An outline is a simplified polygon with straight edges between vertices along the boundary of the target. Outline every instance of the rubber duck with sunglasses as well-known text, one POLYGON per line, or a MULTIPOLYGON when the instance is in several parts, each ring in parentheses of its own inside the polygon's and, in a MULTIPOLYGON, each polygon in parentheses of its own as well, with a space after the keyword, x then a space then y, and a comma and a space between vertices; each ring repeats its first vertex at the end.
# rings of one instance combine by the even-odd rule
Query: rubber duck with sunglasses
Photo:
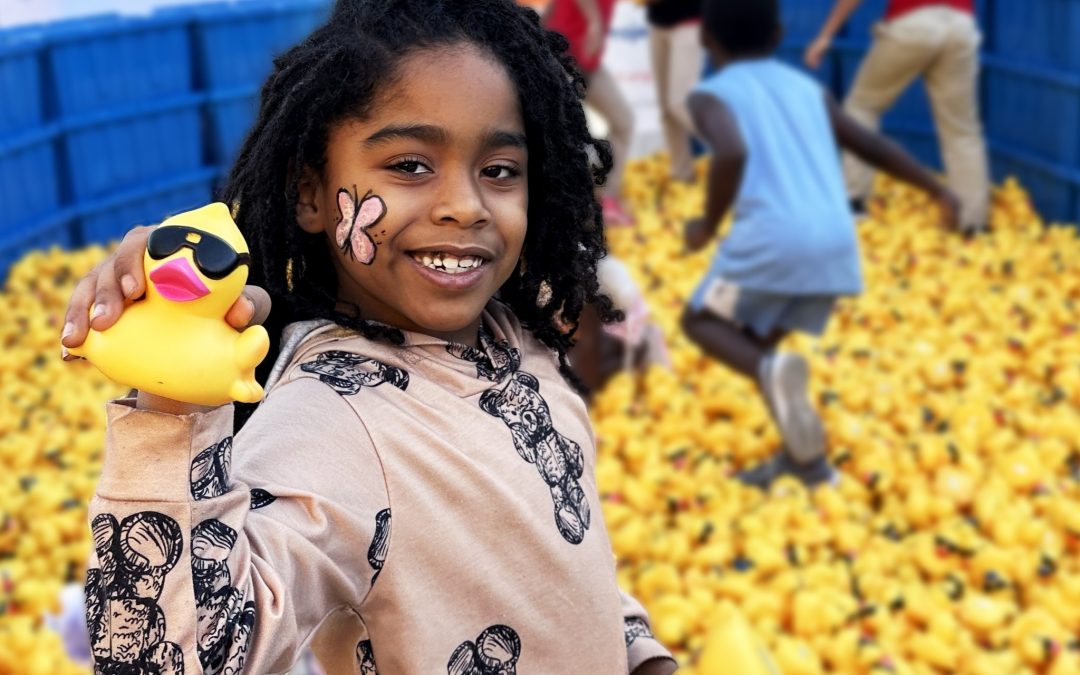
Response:
POLYGON ((248 248, 225 203, 215 203, 169 218, 150 234, 144 260, 146 296, 130 305, 114 325, 102 332, 91 329, 82 347, 71 349, 71 354, 86 358, 110 379, 145 392, 188 403, 213 406, 235 401, 251 403, 261 400, 264 392, 254 377, 254 369, 268 353, 269 337, 263 326, 251 326, 239 333, 223 318, 244 289, 250 260, 248 248))

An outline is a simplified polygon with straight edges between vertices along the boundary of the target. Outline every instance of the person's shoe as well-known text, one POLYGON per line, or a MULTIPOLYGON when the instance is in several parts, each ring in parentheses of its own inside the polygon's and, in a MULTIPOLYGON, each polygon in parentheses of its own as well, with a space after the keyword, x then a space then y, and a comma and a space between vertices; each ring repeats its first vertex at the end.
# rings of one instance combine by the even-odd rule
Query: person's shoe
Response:
POLYGON ((868 214, 865 198, 856 197, 849 200, 849 206, 852 213, 855 218, 860 219, 865 218, 868 214))
POLYGON ((635 222, 634 218, 625 211, 617 198, 608 196, 603 198, 602 202, 603 218, 606 226, 615 227, 619 227, 632 226, 635 222))
POLYGON ((790 475, 801 481, 808 488, 814 488, 823 484, 837 485, 839 478, 838 472, 828 461, 826 457, 821 456, 805 464, 797 463, 786 451, 782 450, 767 460, 752 468, 744 470, 736 474, 736 479, 745 484, 766 491, 781 476, 790 475))
POLYGON ((785 445, 796 462, 807 463, 825 454, 825 436, 823 423, 811 403, 808 393, 809 365, 803 356, 795 353, 774 353, 763 360, 759 378, 761 388, 779 429, 785 445))

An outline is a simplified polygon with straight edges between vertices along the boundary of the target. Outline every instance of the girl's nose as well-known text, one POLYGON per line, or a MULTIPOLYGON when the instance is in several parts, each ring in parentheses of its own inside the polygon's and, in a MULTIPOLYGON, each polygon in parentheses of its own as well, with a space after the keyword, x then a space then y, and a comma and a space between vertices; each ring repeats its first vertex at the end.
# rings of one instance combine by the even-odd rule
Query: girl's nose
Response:
POLYGON ((439 224, 473 227, 489 223, 491 215, 484 200, 478 177, 461 175, 444 177, 432 214, 433 220, 439 224))

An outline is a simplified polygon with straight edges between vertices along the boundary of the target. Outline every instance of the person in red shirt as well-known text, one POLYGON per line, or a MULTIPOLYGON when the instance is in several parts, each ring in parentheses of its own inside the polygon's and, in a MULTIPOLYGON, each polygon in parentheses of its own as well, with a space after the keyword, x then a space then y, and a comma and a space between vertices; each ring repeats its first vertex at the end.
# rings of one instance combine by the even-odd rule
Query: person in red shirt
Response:
POLYGON ((614 11, 616 0, 552 0, 545 18, 545 26, 560 33, 570 42, 569 52, 574 58, 586 79, 587 89, 585 103, 604 118, 608 126, 608 136, 613 156, 613 166, 609 175, 602 200, 605 225, 631 225, 634 219, 625 211, 620 197, 622 178, 632 138, 634 121, 633 111, 612 75, 601 62, 614 11))
MULTIPOLYGON (((977 94, 981 34, 975 21, 973 0, 889 0, 883 20, 874 27, 873 39, 844 103, 845 111, 865 126, 876 128, 881 117, 915 78, 922 76, 930 100, 949 185, 960 197, 962 204, 960 227, 968 233, 984 230, 987 225, 990 197, 990 186, 986 148, 979 114, 977 94)), ((862 0, 837 0, 818 36, 806 49, 804 59, 809 68, 817 68, 839 29, 862 0)), ((845 158, 845 173, 849 195, 857 210, 872 186, 872 174, 867 166, 849 156, 845 158)))

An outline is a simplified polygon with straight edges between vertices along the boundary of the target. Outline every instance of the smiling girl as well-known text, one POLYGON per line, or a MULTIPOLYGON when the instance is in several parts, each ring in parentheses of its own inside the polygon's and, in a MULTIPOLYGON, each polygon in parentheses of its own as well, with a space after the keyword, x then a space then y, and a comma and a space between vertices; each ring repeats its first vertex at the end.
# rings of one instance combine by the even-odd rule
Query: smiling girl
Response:
MULTIPOLYGON (((618 314, 597 288, 596 267, 605 250, 594 184, 611 167, 610 151, 588 134, 581 106, 583 84, 557 35, 542 30, 534 13, 505 0, 341 0, 326 25, 279 58, 263 90, 260 115, 235 164, 224 196, 251 248, 250 279, 271 298, 272 355, 258 374, 268 393, 255 412, 200 408, 143 394, 110 403, 104 468, 91 514, 96 554, 87 577, 87 612, 97 672, 180 673, 274 673, 287 671, 310 644, 329 673, 671 673, 675 662, 653 637, 641 605, 619 592, 593 472, 596 451, 585 405, 563 378, 569 372, 565 354, 583 306, 593 302, 607 321, 618 314), (600 171, 589 169, 590 148, 602 159, 600 171)), ((112 257, 81 282, 73 296, 62 343, 74 348, 92 327, 105 330, 144 290, 141 262, 152 228, 132 231, 112 257)), ((247 323, 263 296, 249 292, 229 313, 234 326, 247 323)))

